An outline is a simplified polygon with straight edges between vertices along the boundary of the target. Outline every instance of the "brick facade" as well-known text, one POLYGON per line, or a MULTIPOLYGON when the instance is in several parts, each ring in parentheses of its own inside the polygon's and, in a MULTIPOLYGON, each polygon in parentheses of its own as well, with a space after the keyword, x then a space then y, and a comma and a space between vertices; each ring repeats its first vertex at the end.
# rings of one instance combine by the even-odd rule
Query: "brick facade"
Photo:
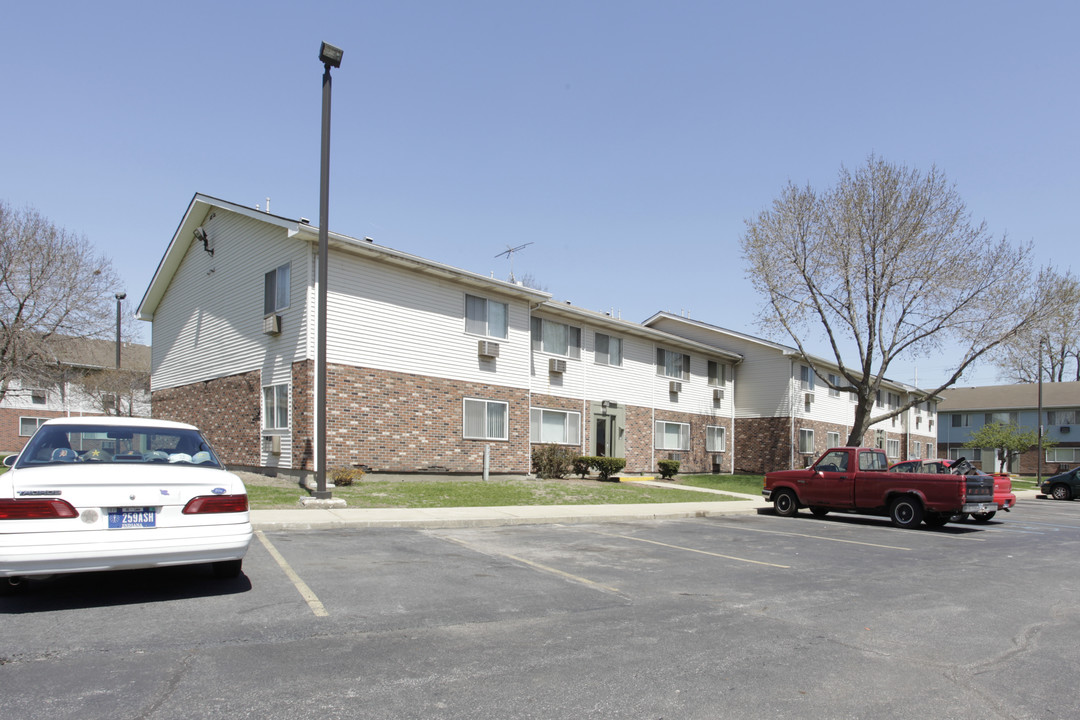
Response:
POLYGON ((71 414, 63 411, 40 410, 32 408, 0 408, 0 450, 4 451, 17 452, 21 451, 30 437, 19 435, 20 423, 20 418, 46 418, 50 419, 71 414))
MULTIPOLYGON (((721 418, 705 415, 659 410, 655 411, 655 420, 672 422, 687 423, 690 427, 690 451, 655 450, 656 461, 672 458, 680 461, 679 473, 713 473, 715 464, 719 466, 719 472, 730 472, 732 463, 730 450, 733 431, 730 418, 721 418), (718 426, 725 427, 725 440, 729 450, 723 453, 706 452, 706 426, 718 426)), ((649 435, 651 444, 655 433, 650 423, 649 435)))
POLYGON ((791 432, 791 417, 774 417, 772 418, 740 418, 735 421, 736 472, 762 474, 773 470, 790 468, 792 455, 791 432))

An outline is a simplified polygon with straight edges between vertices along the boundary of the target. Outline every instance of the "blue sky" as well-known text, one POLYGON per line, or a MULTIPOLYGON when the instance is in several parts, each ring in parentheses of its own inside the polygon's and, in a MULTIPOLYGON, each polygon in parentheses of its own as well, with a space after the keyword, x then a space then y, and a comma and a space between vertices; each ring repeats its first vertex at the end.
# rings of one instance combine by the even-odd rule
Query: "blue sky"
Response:
MULTIPOLYGON (((321 40, 344 48, 343 67, 334 71, 330 225, 335 230, 472 271, 506 278, 511 264, 496 254, 532 242, 512 259, 515 275, 530 275, 557 299, 639 321, 663 309, 759 336, 754 316, 761 303, 746 279, 738 243, 746 221, 768 205, 788 180, 828 187, 841 167, 861 164, 870 153, 923 170, 936 163, 991 232, 1034 243, 1038 261, 1069 269, 1079 221, 1074 208, 1080 189, 1077 81, 1080 4, 1073 2, 782 2, 402 0, 394 2, 101 2, 8 3, 4 9, 5 41, 0 47, 5 103, 0 122, 0 198, 16 207, 31 205, 57 224, 86 235, 117 266, 131 300, 140 299, 194 192, 270 209, 276 214, 318 221, 321 40)), ((936 356, 893 366, 890 377, 926 386, 940 378, 952 358, 936 356)), ((993 384, 994 370, 982 368, 960 384, 993 384)))

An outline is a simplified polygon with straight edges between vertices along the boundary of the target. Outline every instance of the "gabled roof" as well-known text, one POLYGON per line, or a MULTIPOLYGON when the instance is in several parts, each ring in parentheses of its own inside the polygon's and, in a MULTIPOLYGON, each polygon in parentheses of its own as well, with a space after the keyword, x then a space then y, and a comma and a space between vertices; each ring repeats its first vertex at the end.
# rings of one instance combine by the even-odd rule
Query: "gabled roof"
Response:
MULTIPOLYGON (((93 370, 115 368, 116 346, 114 340, 93 339, 66 337, 53 337, 49 345, 59 363, 65 366, 93 370)), ((121 352, 121 369, 150 372, 150 346, 132 343, 122 343, 121 352)))
MULTIPOLYGON (((306 221, 279 216, 205 195, 196 192, 160 262, 139 306, 138 317, 143 320, 151 320, 173 276, 178 269, 194 238, 194 233, 213 209, 220 209, 235 213, 283 228, 290 236, 307 243, 318 244, 319 228, 311 225, 306 221)), ((429 275, 453 280, 468 286, 517 298, 533 303, 540 303, 552 297, 549 293, 470 272, 377 244, 369 240, 362 240, 338 233, 328 232, 328 244, 331 249, 343 251, 417 271, 429 275)))
MULTIPOLYGON (((1038 408, 1038 383, 963 388, 951 388, 942 392, 943 399, 937 407, 940 412, 1025 410, 1038 408)), ((1073 408, 1080 407, 1080 382, 1043 383, 1043 397, 1042 404, 1044 408, 1073 408)))

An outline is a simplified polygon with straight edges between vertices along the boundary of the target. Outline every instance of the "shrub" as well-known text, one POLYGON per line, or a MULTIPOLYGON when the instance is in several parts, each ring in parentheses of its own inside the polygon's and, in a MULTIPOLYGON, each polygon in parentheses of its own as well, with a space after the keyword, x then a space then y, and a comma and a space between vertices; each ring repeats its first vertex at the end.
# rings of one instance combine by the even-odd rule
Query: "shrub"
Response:
POLYGON ((600 457, 591 458, 592 462, 592 467, 596 469, 601 481, 605 481, 609 479, 611 475, 616 474, 626 466, 626 458, 600 457))
POLYGON ((659 460, 658 465, 662 479, 666 479, 673 478, 678 473, 680 466, 680 461, 676 460, 659 460))
POLYGON ((586 456, 578 456, 573 458, 572 463, 573 473, 583 478, 588 474, 595 458, 586 456))
POLYGON ((362 480, 364 473, 361 469, 349 467, 339 467, 329 470, 329 479, 335 486, 342 487, 353 485, 356 482, 362 480))
POLYGON ((533 470, 539 478, 564 478, 572 468, 575 456, 573 450, 567 447, 553 444, 539 445, 533 448, 532 457, 533 470))

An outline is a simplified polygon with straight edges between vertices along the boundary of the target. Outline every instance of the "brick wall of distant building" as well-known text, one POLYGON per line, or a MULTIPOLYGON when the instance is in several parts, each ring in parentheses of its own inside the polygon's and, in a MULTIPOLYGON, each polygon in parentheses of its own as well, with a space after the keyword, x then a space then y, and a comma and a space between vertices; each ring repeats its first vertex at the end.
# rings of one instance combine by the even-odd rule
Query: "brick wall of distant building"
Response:
POLYGON ((31 436, 20 436, 20 418, 44 418, 48 419, 67 416, 69 413, 62 411, 39 410, 32 408, 0 408, 0 451, 7 452, 20 452, 31 436))
MULTIPOLYGON (((690 451, 655 450, 656 461, 667 459, 675 459, 680 461, 679 474, 695 473, 712 473, 716 464, 719 472, 731 472, 732 459, 730 451, 733 431, 730 418, 722 418, 691 413, 683 413, 666 410, 657 410, 654 415, 656 421, 687 423, 690 427, 690 451), (725 428, 725 440, 727 449, 724 453, 706 451, 706 426, 719 426, 725 428)), ((649 430, 650 441, 655 444, 655 431, 651 426, 649 430)), ((658 467, 652 467, 651 472, 658 472, 658 467)))
POLYGON ((740 418, 735 420, 735 472, 760 474, 779 469, 789 469, 792 463, 791 428, 791 417, 777 417, 773 418, 740 418))

